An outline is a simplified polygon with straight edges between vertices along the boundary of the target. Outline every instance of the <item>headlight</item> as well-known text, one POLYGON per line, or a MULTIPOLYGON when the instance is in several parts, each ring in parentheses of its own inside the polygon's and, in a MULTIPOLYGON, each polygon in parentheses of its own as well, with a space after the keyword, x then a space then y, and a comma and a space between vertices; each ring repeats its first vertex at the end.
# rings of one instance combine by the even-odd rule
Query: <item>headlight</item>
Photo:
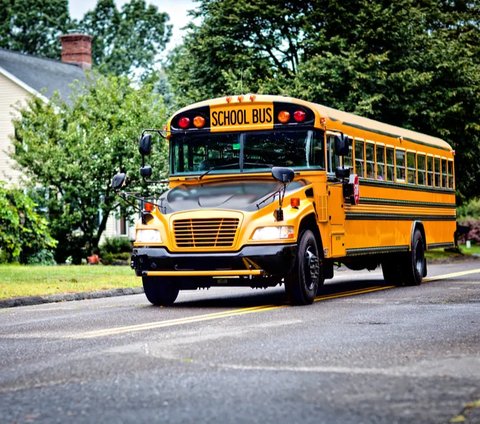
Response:
POLYGON ((148 229, 140 229, 136 231, 136 242, 153 243, 158 243, 162 242, 161 238, 160 233, 158 230, 148 229))
POLYGON ((271 240, 286 239, 290 239, 294 238, 294 226, 272 226, 270 227, 261 227, 256 229, 252 237, 252 240, 271 240))

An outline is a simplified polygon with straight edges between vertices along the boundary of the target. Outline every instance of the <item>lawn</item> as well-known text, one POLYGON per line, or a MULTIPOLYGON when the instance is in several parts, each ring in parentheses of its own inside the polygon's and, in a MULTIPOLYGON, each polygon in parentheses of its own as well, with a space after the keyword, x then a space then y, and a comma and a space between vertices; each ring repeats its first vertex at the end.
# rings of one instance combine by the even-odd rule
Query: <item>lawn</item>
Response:
POLYGON ((128 266, 111 266, 97 265, 93 266, 83 265, 76 266, 70 265, 58 266, 0 265, 0 299, 4 299, 17 297, 47 295, 63 293, 73 293, 103 290, 118 288, 141 287, 141 279, 135 276, 134 271, 128 266))
MULTIPOLYGON (((135 276, 134 271, 128 266, 81 265, 77 266, 72 265, 52 266, 2 265, 0 265, 0 299, 7 299, 16 297, 49 295, 53 294, 86 292, 120 288, 141 287, 141 279, 135 276)), ((480 245, 472 245, 471 249, 461 246, 463 256, 457 253, 446 252, 442 249, 435 249, 427 252, 426 255, 429 262, 444 262, 461 259, 473 255, 480 256, 480 245)))

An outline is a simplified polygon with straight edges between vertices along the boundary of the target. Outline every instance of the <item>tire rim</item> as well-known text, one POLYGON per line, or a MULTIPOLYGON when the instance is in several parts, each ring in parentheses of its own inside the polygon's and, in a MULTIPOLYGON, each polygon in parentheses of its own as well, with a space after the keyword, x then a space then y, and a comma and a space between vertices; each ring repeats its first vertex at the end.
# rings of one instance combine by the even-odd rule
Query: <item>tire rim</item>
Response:
POLYGON ((318 257, 312 250, 312 246, 308 246, 305 252, 305 257, 304 255, 305 263, 305 271, 306 269, 305 275, 308 289, 311 290, 318 279, 319 273, 319 261, 318 257))
POLYGON ((415 251, 415 267, 419 275, 422 276, 423 274, 424 255, 423 254, 423 247, 422 243, 417 243, 417 245, 415 251))

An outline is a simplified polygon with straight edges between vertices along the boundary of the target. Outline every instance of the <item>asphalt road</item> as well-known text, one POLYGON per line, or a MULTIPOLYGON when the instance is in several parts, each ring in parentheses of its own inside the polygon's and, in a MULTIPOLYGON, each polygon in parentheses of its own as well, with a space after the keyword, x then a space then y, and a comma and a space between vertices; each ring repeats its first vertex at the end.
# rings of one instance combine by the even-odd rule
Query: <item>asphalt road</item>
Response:
POLYGON ((307 307, 292 307, 286 304, 282 288, 259 291, 248 289, 212 289, 208 291, 182 292, 173 308, 151 307, 143 295, 138 295, 21 307, 0 310, 0 422, 5 423, 152 423, 419 423, 480 422, 480 265, 479 261, 429 266, 429 280, 419 287, 395 288, 385 286, 379 272, 341 272, 327 284, 315 303, 307 307))

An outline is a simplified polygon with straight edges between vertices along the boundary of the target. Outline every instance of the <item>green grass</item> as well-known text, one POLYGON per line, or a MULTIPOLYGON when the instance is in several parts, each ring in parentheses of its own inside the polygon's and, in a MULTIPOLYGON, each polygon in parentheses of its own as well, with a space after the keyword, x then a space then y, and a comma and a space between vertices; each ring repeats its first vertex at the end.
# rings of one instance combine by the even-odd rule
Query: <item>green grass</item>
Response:
POLYGON ((85 265, 75 266, 38 266, 16 265, 0 265, 0 299, 5 299, 17 297, 47 295, 63 293, 74 293, 141 286, 141 279, 135 276, 134 271, 128 266, 89 266, 85 265))
POLYGON ((480 245, 474 245, 472 244, 470 249, 467 249, 465 245, 459 245, 460 253, 450 251, 446 251, 443 249, 434 249, 430 250, 425 253, 427 260, 432 261, 441 261, 461 259, 472 257, 472 258, 476 255, 480 255, 480 245))

